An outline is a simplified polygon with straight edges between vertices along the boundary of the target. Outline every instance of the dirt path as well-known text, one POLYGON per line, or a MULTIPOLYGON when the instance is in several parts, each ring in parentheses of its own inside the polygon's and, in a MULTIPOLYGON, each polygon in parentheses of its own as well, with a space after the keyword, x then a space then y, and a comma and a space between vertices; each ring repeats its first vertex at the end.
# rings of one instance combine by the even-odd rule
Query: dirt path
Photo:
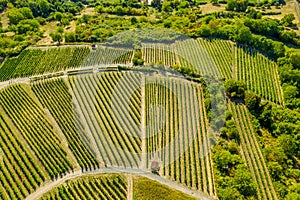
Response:
POLYGON ((147 158, 146 136, 147 138, 146 131, 146 120, 145 101, 145 76, 143 75, 142 74, 141 92, 141 133, 142 137, 141 146, 142 151, 141 160, 141 169, 146 169, 147 167, 146 162, 147 158))
POLYGON ((298 24, 297 24, 299 28, 300 26, 300 6, 298 2, 296 1, 298 0, 294 0, 296 11, 296 15, 298 19, 298 24))
POLYGON ((172 188, 189 195, 202 200, 210 200, 214 199, 214 198, 196 191, 190 189, 184 186, 177 183, 163 178, 157 175, 152 174, 138 169, 120 168, 101 168, 103 169, 99 169, 92 171, 84 172, 84 173, 80 170, 78 170, 63 177, 51 182, 48 184, 39 188, 33 193, 26 198, 26 200, 32 200, 40 198, 41 196, 57 186, 61 184, 67 180, 73 179, 84 175, 93 175, 107 173, 124 173, 133 175, 137 175, 145 177, 151 180, 156 181, 162 184, 172 188))
POLYGON ((127 200, 132 200, 133 198, 133 177, 130 175, 128 175, 127 179, 128 179, 127 194, 127 200))

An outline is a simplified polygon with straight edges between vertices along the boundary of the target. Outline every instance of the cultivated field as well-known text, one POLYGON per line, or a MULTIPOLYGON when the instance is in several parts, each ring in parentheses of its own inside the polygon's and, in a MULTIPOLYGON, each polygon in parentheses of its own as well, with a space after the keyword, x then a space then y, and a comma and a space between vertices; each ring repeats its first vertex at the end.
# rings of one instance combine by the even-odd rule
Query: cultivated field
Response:
POLYGON ((262 153, 261 148, 258 142, 256 134, 253 127, 251 115, 247 109, 245 105, 240 104, 228 101, 228 105, 229 109, 233 113, 233 117, 237 124, 238 129, 241 142, 240 146, 243 158, 247 163, 249 167, 253 177, 258 186, 257 191, 258 199, 278 199, 265 161, 262 153))
MULTIPOLYGON (((44 184, 78 170, 83 172, 107 168, 142 170, 148 172, 155 171, 162 177, 196 192, 217 198, 213 164, 210 152, 211 146, 209 117, 205 105, 205 89, 201 84, 186 80, 176 75, 164 76, 157 71, 146 70, 142 67, 134 71, 122 70, 116 67, 104 73, 105 66, 125 65, 131 68, 134 52, 127 49, 99 46, 96 51, 87 46, 68 47, 58 48, 33 48, 24 50, 18 57, 6 59, 0 68, 0 80, 4 81, 20 77, 28 77, 30 81, 13 84, 9 81, 3 83, 0 92, 0 193, 1 199, 24 199, 44 184), (37 80, 35 75, 53 72, 58 73, 43 76, 37 80)), ((237 45, 229 41, 200 39, 180 41, 171 45, 143 43, 141 51, 145 65, 156 65, 171 68, 186 68, 203 76, 211 76, 218 79, 235 79, 244 81, 248 89, 260 95, 265 99, 280 105, 284 104, 282 90, 276 63, 255 50, 237 45)), ((249 167, 254 179, 258 184, 258 199, 278 199, 251 122, 252 118, 245 106, 232 102, 228 102, 228 107, 232 112, 237 124, 241 141, 240 146, 243 158, 249 167)), ((117 199, 128 199, 128 179, 122 175, 90 177, 86 179, 78 179, 66 182, 45 195, 42 199, 94 199, 98 198, 117 199)))

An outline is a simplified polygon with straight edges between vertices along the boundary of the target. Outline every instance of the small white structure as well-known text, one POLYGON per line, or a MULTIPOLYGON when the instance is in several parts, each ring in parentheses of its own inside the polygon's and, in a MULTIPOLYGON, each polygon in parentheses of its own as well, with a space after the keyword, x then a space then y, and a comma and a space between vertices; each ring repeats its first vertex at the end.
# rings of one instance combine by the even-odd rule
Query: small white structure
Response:
POLYGON ((97 50, 98 46, 97 44, 93 44, 92 46, 92 50, 97 50))

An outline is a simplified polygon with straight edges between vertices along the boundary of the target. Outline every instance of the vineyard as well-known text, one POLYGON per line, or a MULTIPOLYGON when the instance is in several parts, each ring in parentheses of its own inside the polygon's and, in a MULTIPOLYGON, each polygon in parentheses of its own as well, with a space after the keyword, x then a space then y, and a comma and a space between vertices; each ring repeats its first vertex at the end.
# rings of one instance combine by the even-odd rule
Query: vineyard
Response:
POLYGON ((121 175, 100 175, 98 176, 89 176, 85 177, 67 181, 45 194, 39 199, 43 200, 52 199, 56 200, 63 199, 74 199, 78 200, 91 199, 97 200, 95 199, 119 200, 127 200, 127 183, 125 178, 121 175))
POLYGON ((133 51, 132 51, 128 49, 116 48, 101 46, 100 45, 97 49, 92 51, 83 61, 83 66, 87 67, 94 66, 114 64, 131 64, 131 62, 133 55, 133 51))
POLYGON ((58 124, 64 135, 66 136, 68 143, 70 149, 75 156, 80 166, 85 169, 94 168, 98 167, 98 162, 92 153, 87 149, 82 140, 84 140, 84 128, 77 111, 76 110, 73 105, 72 96, 67 85, 63 79, 58 79, 54 80, 50 80, 38 82, 33 84, 32 88, 42 105, 48 109, 55 120, 58 124))
MULTIPOLYGON (((82 46, 43 49, 26 49, 18 57, 6 59, 0 68, 0 81, 52 72, 56 73, 31 77, 31 83, 11 84, 0 90, 0 199, 24 199, 42 185, 75 170, 89 171, 105 167, 129 168, 156 172, 162 177, 215 198, 217 197, 212 158, 210 152, 211 145, 210 130, 206 109, 203 89, 200 84, 174 77, 163 77, 157 72, 149 70, 144 73, 135 71, 107 72, 96 72, 93 67, 103 67, 111 65, 132 65, 133 50, 101 46, 94 50, 86 46, 82 46), (73 68, 68 73, 64 71, 73 68)), ((277 104, 284 105, 283 93, 277 70, 277 64, 253 49, 236 45, 229 41, 222 40, 190 39, 191 40, 178 41, 171 45, 163 44, 142 44, 142 58, 146 65, 157 64, 169 67, 185 67, 204 76, 211 76, 222 79, 235 79, 244 81, 248 89, 277 104)), ((257 185, 257 199, 278 199, 252 123, 252 117, 245 105, 228 101, 228 107, 232 112, 238 128, 242 155, 257 185)), ((82 178, 66 182, 45 195, 42 199, 127 199, 127 179, 121 175, 110 175, 82 178)), ((113 66, 110 71, 124 70, 113 66)))
POLYGON ((233 52, 232 48, 233 44, 229 41, 223 40, 209 40, 199 39, 197 41, 200 46, 202 46, 213 59, 218 70, 222 77, 228 79, 232 78, 232 74, 233 58, 232 54, 233 52))
POLYGON ((248 49, 244 47, 237 47, 235 50, 236 59, 235 57, 236 75, 237 80, 242 80, 247 84, 248 89, 260 95, 266 99, 274 102, 278 104, 283 104, 283 93, 282 91, 276 63, 275 63, 256 51, 252 49, 248 49))
POLYGON ((101 154, 100 159, 106 166, 113 166, 136 167, 140 166, 141 140, 140 136, 141 114, 141 91, 140 87, 141 81, 141 75, 133 73, 119 73, 111 72, 109 73, 102 73, 94 75, 86 75, 70 78, 70 84, 72 85, 73 95, 81 114, 85 121, 86 126, 85 128, 90 131, 89 139, 96 142, 88 146, 101 154), (126 97, 128 103, 126 105, 126 97))
POLYGON ((239 134, 241 141, 241 147, 243 159, 246 160, 247 164, 249 167, 254 179, 258 186, 257 191, 258 199, 278 199, 267 167, 257 139, 256 137, 256 133, 253 128, 251 116, 245 106, 241 104, 237 104, 229 101, 228 106, 233 113, 234 118, 237 124, 239 130, 239 134))
POLYGON ((63 70, 75 68, 114 64, 130 64, 133 56, 133 52, 127 49, 115 48, 111 47, 99 46, 96 50, 92 50, 87 46, 78 46, 70 47, 66 47, 43 49, 36 48, 28 49, 24 50, 18 57, 7 58, 0 68, 0 81, 9 80, 7 79, 15 78, 24 77, 46 73, 58 72, 63 70))
POLYGON ((186 67, 204 76, 212 76, 218 78, 223 78, 227 79, 232 78, 244 81, 246 84, 248 89, 263 97, 265 99, 281 105, 284 104, 283 94, 277 68, 277 64, 260 53, 253 49, 238 46, 229 41, 221 40, 215 40, 199 39, 195 40, 189 39, 190 40, 178 41, 171 45, 164 44, 143 44, 143 58, 146 64, 159 63, 168 66, 175 66, 186 67))
MULTIPOLYGON (((232 78, 245 81, 248 89, 260 95, 265 99, 281 105, 284 103, 282 89, 277 70, 277 64, 253 49, 238 46, 227 40, 189 39, 188 40, 178 41, 172 44, 143 43, 141 48, 142 54, 142 58, 145 62, 145 65, 156 64, 160 64, 169 67, 182 67, 189 68, 192 72, 196 72, 204 76, 212 76, 218 78, 223 78, 227 79, 232 78)), ((0 68, 0 80, 7 80, 12 78, 23 77, 40 74, 60 71, 72 68, 101 66, 105 67, 112 64, 127 65, 132 65, 133 51, 129 49, 100 46, 93 50, 86 46, 80 47, 68 47, 44 49, 26 49, 16 58, 7 58, 0 68)))
POLYGON ((149 64, 162 64, 162 65, 170 67, 170 66, 179 65, 179 62, 176 54, 175 53, 173 45, 161 44, 144 43, 143 45, 142 43, 142 49, 143 61, 144 59, 146 65, 149 64))
POLYGON ((1 157, 0 162, 0 199, 4 200, 15 199, 22 199, 32 192, 44 182, 48 177, 42 169, 38 162, 34 156, 22 141, 21 137, 18 137, 18 134, 14 131, 12 127, 4 117, 1 113, 0 118, 0 145, 1 149, 0 153, 1 157))
POLYGON ((0 80, 6 80, 11 78, 24 77, 32 75, 45 73, 50 72, 54 72, 64 70, 70 68, 80 67, 84 58, 89 54, 90 50, 88 47, 64 47, 62 48, 51 48, 47 50, 39 49, 27 49, 23 51, 18 57, 14 58, 10 58, 5 61, 2 65, 0 69, 0 80))
POLYGON ((19 85, 15 85, 3 89, 0 93, 0 103, 4 110, 11 119, 13 123, 17 128, 29 146, 31 148, 50 176, 52 178, 69 171, 73 168, 72 164, 67 156, 66 150, 62 147, 60 138, 56 132, 54 132, 53 127, 50 122, 45 115, 44 111, 23 86, 19 85))
POLYGON ((204 192, 212 196, 216 196, 215 191, 214 179, 211 156, 208 152, 210 147, 208 135, 208 124, 203 103, 204 101, 202 91, 199 85, 193 84, 175 79, 168 79, 147 77, 145 91, 146 99, 145 106, 147 130, 147 164, 150 168, 152 162, 160 162, 163 167, 160 171, 161 175, 183 184, 187 186, 204 192))

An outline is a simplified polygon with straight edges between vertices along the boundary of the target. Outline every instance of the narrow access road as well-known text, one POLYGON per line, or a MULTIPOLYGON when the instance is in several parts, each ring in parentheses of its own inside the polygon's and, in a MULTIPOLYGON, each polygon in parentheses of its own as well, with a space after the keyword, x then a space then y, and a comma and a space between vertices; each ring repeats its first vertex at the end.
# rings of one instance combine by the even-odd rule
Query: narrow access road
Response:
POLYGON ((139 169, 121 168, 110 167, 108 168, 102 168, 92 171, 83 172, 80 170, 75 171, 72 173, 70 173, 63 177, 55 180, 39 188, 33 193, 29 195, 26 199, 27 200, 34 200, 40 198, 41 196, 57 186, 63 183, 68 180, 76 178, 81 176, 88 175, 93 175, 107 173, 125 173, 129 174, 142 176, 154 181, 156 181, 171 188, 172 188, 189 195, 196 198, 203 200, 214 200, 215 198, 207 195, 203 193, 196 191, 195 191, 175 182, 173 182, 169 180, 145 171, 143 171, 139 169))

